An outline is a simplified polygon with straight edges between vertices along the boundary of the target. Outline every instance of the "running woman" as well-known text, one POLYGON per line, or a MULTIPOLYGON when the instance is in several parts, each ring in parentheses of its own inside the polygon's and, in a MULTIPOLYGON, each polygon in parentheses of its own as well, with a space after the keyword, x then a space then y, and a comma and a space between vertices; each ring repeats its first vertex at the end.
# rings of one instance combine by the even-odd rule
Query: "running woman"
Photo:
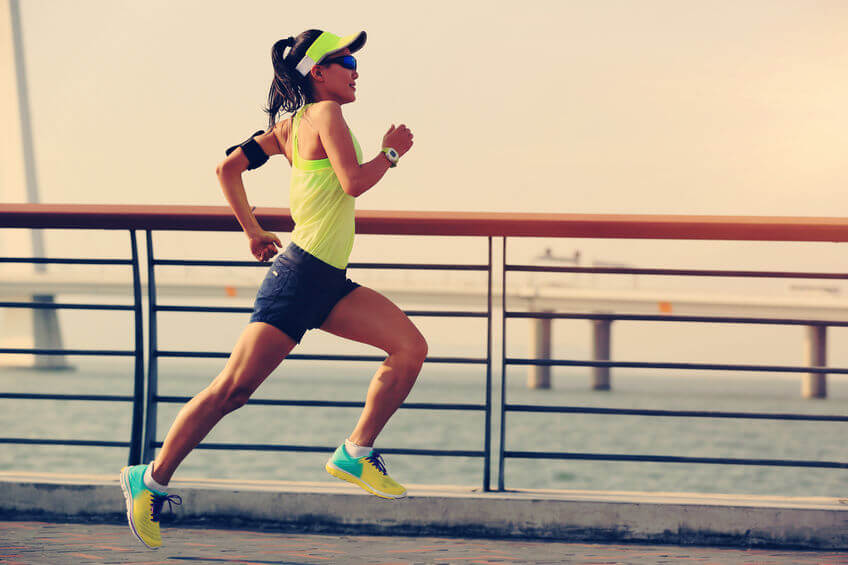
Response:
POLYGON ((167 495, 167 485, 180 463, 225 415, 244 405, 269 374, 282 362, 309 329, 319 328, 332 334, 381 348, 388 355, 369 384, 365 406, 352 432, 325 463, 327 473, 356 485, 379 497, 393 499, 405 497, 406 489, 389 476, 381 455, 372 447, 378 435, 411 390, 428 352, 425 338, 402 311, 387 298, 346 278, 346 269, 354 238, 354 199, 372 188, 413 145, 413 135, 405 125, 391 126, 382 139, 382 151, 365 163, 358 142, 345 121, 341 107, 356 100, 357 63, 353 54, 365 45, 366 32, 341 37, 319 30, 312 30, 276 42, 272 49, 274 76, 268 99, 269 128, 231 150, 216 170, 222 189, 248 239, 251 253, 260 261, 270 260, 282 245, 276 235, 263 229, 250 209, 241 174, 262 164, 269 156, 283 154, 291 165, 290 206, 295 225, 289 246, 275 258, 256 296, 253 314, 220 375, 181 409, 153 463, 122 468, 120 477, 131 531, 149 548, 161 547, 159 516, 165 502, 180 503, 179 497, 167 495), (290 113, 291 117, 277 122, 280 112, 290 113))

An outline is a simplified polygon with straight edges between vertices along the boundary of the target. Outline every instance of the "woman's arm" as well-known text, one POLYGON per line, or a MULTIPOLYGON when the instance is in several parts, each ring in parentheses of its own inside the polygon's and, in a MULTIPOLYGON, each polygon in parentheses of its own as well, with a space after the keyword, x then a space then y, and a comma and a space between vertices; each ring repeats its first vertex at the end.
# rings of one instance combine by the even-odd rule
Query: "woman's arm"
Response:
MULTIPOLYGON (((345 193, 356 197, 367 191, 379 181, 390 167, 388 159, 381 153, 371 160, 360 165, 357 160, 355 151, 348 127, 343 117, 340 104, 332 101, 323 101, 315 104, 310 119, 317 129, 325 151, 345 193)), ((383 145, 395 148, 401 156, 412 147, 412 133, 402 124, 399 128, 392 127, 384 137, 383 145)))
MULTIPOLYGON (((240 148, 231 153, 224 161, 217 166, 216 173, 225 196, 239 223, 250 241, 251 252, 258 260, 265 261, 276 255, 277 247, 283 246, 277 236, 262 229, 252 211, 248 201, 242 179, 242 173, 248 168, 248 159, 240 148)), ((281 153, 279 145, 272 131, 255 138, 269 156, 281 153)))

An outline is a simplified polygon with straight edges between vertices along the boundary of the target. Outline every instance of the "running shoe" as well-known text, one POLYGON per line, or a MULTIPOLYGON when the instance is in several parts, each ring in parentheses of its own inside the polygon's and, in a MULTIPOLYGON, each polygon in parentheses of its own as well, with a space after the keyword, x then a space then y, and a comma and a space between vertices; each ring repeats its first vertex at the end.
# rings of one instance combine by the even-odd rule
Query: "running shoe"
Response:
POLYGON ((170 509, 172 504, 182 504, 181 497, 174 495, 170 496, 166 493, 150 489, 145 485, 143 478, 147 465, 126 466, 121 470, 120 479, 121 487, 126 501, 128 522, 133 534, 146 546, 151 549, 158 549, 161 545, 161 540, 159 520, 164 503, 168 502, 170 509))
POLYGON ((385 463, 379 453, 372 449, 369 455, 357 458, 351 457, 347 452, 344 445, 340 445, 326 463, 325 469, 331 475, 356 485, 379 497, 389 499, 396 499, 406 497, 407 490, 388 475, 385 463))

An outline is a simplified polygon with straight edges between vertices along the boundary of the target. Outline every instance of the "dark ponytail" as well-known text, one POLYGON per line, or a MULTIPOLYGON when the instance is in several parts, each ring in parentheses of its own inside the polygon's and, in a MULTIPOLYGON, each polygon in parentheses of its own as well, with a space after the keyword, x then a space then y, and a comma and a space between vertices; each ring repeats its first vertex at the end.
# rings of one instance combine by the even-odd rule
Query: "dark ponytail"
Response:
POLYGON ((302 76, 296 67, 314 41, 322 32, 318 30, 308 30, 295 37, 291 37, 277 41, 272 48, 271 55, 274 73, 268 96, 268 104, 265 110, 269 116, 269 130, 273 128, 280 111, 293 113, 306 103, 311 102, 314 98, 311 80, 307 77, 302 76))

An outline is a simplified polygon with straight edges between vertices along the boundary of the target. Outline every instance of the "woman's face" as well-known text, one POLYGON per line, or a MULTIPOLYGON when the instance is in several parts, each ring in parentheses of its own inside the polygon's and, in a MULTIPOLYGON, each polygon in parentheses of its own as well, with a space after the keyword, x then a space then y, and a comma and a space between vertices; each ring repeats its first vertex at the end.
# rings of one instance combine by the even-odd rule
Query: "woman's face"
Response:
MULTIPOLYGON (((337 63, 327 64, 323 64, 316 66, 320 68, 320 80, 316 85, 319 90, 323 92, 324 97, 335 100, 341 104, 352 102, 356 99, 355 89, 356 87, 355 82, 359 75, 357 71, 346 68, 340 64, 337 63)), ((346 48, 334 54, 330 58, 336 58, 351 54, 350 50, 346 48)))

